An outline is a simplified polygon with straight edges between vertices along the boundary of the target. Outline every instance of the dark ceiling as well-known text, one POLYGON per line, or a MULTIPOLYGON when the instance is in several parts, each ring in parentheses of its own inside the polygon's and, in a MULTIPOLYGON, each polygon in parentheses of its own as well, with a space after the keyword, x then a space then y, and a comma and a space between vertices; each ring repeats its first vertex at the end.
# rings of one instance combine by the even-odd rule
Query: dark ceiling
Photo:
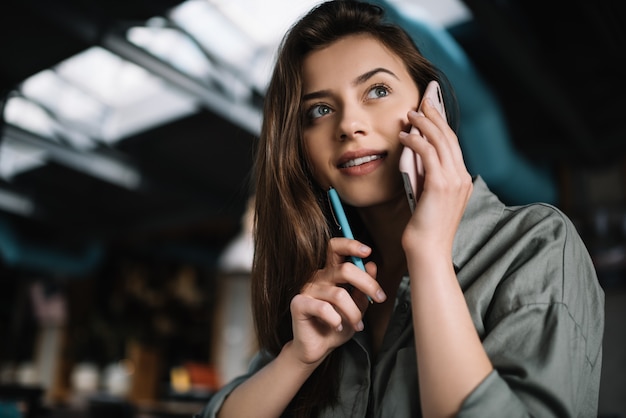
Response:
MULTIPOLYGON (((87 257, 86 247, 96 245, 104 251, 116 250, 164 259, 170 258, 210 264, 228 241, 238 233, 249 192, 249 176, 254 138, 251 133, 204 109, 196 114, 124 139, 115 148, 97 149, 92 152, 127 164, 141 172, 141 183, 135 191, 100 180, 63 164, 52 162, 39 168, 22 173, 9 182, 0 182, 1 187, 32 198, 36 209, 32 217, 27 218, 1 212, 0 227, 10 228, 10 233, 0 238, 13 241, 4 246, 5 263, 28 269, 28 263, 34 266, 36 253, 50 249, 48 258, 68 261, 57 265, 61 273, 83 272, 99 259, 87 257), (20 256, 7 257, 10 250, 20 256), (72 269, 73 264, 86 268, 72 269)), ((101 36, 116 27, 142 22, 175 6, 181 0, 85 1, 78 0, 20 1, 5 3, 0 14, 0 87, 5 95, 26 78, 98 43, 101 36)), ((19 133, 20 128, 4 128, 19 133)))
POLYGON ((617 0, 584 1, 497 0, 463 0, 475 16, 471 31, 461 31, 458 37, 485 77, 493 84, 505 107, 520 148, 534 153, 548 156, 552 161, 592 166, 602 166, 622 158, 626 149, 626 125, 622 122, 625 109, 626 74, 621 63, 626 46, 625 7, 617 0))
MULTIPOLYGON (((82 257, 85 242, 105 242, 105 249, 115 248, 130 252, 195 259, 204 251, 210 261, 238 231, 249 191, 248 186, 254 139, 251 133, 206 110, 197 114, 120 141, 114 149, 100 149, 93 151, 124 161, 141 170, 142 182, 138 190, 128 190, 93 178, 66 166, 53 163, 17 176, 13 181, 0 183, 1 187, 32 197, 37 209, 32 219, 1 213, 24 251, 30 245, 64 251, 58 255, 82 257)), ((626 92, 625 73, 618 60, 626 49, 624 14, 617 1, 582 2, 578 0, 564 2, 465 0, 475 20, 450 29, 499 96, 510 120, 517 147, 532 158, 540 158, 554 164, 600 166, 622 159, 626 151, 626 126, 623 122, 626 92)), ((9 0, 0 7, 0 89, 5 95, 27 77, 99 42, 103 33, 119 25, 143 21, 178 4, 181 0, 9 0)))

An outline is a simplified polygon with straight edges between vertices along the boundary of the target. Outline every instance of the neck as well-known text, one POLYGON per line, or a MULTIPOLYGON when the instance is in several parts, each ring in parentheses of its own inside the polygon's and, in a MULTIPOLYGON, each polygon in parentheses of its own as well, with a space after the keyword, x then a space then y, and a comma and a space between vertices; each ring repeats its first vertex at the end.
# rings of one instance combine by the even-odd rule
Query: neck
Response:
POLYGON ((393 272, 394 275, 405 273, 406 267, 406 261, 401 243, 402 234, 411 215, 409 206, 403 193, 396 198, 382 204, 365 208, 359 208, 358 212, 366 227, 372 241, 373 257, 377 264, 380 272, 388 272, 379 278, 385 280, 388 278, 388 274, 393 272))
POLYGON ((401 243, 401 238, 411 213, 403 192, 395 199, 380 205, 358 209, 359 214, 369 234, 373 251, 372 257, 377 265, 377 280, 387 295, 387 300, 381 304, 375 304, 367 308, 366 320, 372 340, 373 354, 377 353, 382 346, 388 323, 396 298, 398 287, 402 277, 407 272, 406 259, 401 243))

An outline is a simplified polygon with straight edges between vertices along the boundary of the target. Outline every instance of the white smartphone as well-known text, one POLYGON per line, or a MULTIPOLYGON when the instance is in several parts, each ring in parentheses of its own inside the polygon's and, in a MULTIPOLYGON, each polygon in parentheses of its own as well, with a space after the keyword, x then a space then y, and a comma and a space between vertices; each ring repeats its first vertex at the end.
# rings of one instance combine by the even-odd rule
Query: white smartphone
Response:
MULTIPOLYGON (((407 147, 403 149, 400 159, 399 168, 403 179, 405 191, 410 208, 413 213, 416 205, 417 195, 417 185, 421 182, 424 175, 424 171, 422 162, 420 156, 407 147)), ((430 97, 431 101, 440 113, 445 119, 446 115, 442 92, 439 83, 433 80, 427 86, 422 97, 417 112, 423 114, 421 107, 421 103, 425 98, 430 97)), ((416 133, 421 134, 417 128, 412 127, 410 133, 416 133)))

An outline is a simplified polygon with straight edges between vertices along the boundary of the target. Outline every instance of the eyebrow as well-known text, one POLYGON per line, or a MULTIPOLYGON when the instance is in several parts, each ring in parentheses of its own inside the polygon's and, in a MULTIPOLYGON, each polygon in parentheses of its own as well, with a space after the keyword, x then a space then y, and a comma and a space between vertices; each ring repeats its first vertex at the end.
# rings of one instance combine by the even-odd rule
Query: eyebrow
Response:
MULTIPOLYGON (((382 67, 378 67, 362 74, 357 77, 353 80, 352 85, 355 86, 364 83, 378 73, 383 72, 389 74, 398 80, 398 77, 391 71, 387 69, 382 67)), ((330 90, 320 90, 306 94, 302 97, 302 101, 304 101, 330 96, 330 90)))

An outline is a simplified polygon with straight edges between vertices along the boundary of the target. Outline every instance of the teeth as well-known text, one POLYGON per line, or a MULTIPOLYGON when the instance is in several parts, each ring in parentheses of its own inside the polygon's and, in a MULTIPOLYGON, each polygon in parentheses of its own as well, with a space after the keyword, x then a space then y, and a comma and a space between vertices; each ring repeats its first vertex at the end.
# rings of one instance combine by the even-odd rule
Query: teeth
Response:
POLYGON ((371 156, 367 156, 354 159, 347 162, 340 167, 344 168, 347 168, 355 166, 361 165, 368 162, 382 158, 381 156, 377 155, 369 155, 371 156))

